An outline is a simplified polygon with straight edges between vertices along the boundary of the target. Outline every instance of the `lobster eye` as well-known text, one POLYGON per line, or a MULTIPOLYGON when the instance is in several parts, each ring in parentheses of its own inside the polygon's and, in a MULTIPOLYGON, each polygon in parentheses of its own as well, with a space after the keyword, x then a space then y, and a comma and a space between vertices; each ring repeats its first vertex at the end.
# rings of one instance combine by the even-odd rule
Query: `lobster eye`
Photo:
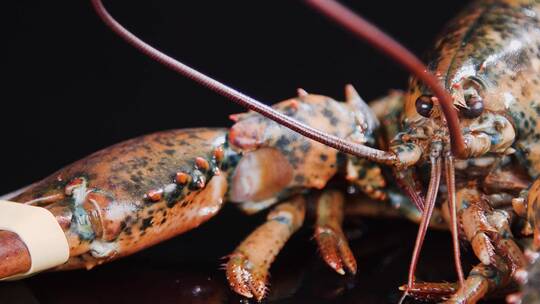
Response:
POLYGON ((484 104, 483 100, 480 96, 476 95, 471 95, 467 97, 466 98, 466 103, 468 107, 469 108, 462 108, 460 112, 462 112, 464 117, 469 118, 475 118, 481 115, 484 109, 484 104))
POLYGON ((433 102, 431 96, 427 95, 423 95, 419 97, 418 97, 415 104, 416 106, 417 113, 424 117, 429 118, 431 114, 433 107, 433 102))

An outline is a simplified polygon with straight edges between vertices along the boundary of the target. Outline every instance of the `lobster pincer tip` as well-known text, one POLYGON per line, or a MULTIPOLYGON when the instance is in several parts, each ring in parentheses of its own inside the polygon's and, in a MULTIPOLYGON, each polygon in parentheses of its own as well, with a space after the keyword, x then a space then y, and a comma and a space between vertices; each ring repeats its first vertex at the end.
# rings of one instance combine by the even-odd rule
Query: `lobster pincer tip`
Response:
POLYGON ((226 267, 227 279, 229 282, 232 289, 239 294, 247 298, 254 298, 258 301, 260 301, 265 297, 267 288, 266 287, 266 276, 254 270, 255 266, 249 260, 246 256, 240 253, 236 253, 231 255, 226 267))

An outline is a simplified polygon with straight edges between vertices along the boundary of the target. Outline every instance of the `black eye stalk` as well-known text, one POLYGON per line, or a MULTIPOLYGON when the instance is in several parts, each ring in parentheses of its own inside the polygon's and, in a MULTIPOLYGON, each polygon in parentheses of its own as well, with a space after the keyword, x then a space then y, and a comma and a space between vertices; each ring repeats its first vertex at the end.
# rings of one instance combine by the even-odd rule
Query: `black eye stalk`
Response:
POLYGON ((432 96, 428 95, 423 95, 419 97, 418 97, 415 103, 417 112, 422 116, 428 118, 430 117, 433 109, 433 103, 432 96))
POLYGON ((462 113, 465 118, 469 118, 470 119, 475 118, 481 115, 484 109, 484 104, 483 100, 480 96, 476 95, 470 95, 465 97, 467 107, 460 107, 460 113, 462 113))

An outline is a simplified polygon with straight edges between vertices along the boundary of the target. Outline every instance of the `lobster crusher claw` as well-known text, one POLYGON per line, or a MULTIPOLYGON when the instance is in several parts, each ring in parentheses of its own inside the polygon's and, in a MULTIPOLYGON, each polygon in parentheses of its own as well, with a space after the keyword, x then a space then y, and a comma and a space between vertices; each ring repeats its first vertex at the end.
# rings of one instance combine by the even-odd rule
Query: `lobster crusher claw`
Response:
POLYGON ((14 275, 1 280, 12 280, 21 279, 65 263, 69 257, 69 247, 64 233, 62 229, 52 213, 44 208, 38 207, 2 200, 0 200, 0 230, 5 230, 17 234, 26 246, 31 258, 31 265, 29 270, 25 273, 14 275))

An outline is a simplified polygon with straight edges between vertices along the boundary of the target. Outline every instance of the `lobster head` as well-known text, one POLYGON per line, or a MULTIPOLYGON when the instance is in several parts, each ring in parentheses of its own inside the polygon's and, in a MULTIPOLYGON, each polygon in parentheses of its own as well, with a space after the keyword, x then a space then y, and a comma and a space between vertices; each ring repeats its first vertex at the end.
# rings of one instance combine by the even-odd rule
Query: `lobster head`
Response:
MULTIPOLYGON (((513 125, 506 115, 509 104, 507 95, 497 94, 498 90, 494 90, 471 69, 474 74, 465 76, 460 71, 439 79, 451 98, 453 109, 459 116, 459 131, 463 136, 465 149, 459 157, 463 159, 483 157, 487 155, 501 155, 513 153, 511 146, 515 140, 516 134, 513 125)), ((405 101, 403 119, 404 132, 394 139, 394 145, 393 150, 404 165, 410 165, 428 157, 432 145, 442 145, 444 150, 450 150, 450 131, 439 100, 431 90, 415 78, 411 82, 405 101)), ((435 76, 443 73, 435 72, 435 76)))

